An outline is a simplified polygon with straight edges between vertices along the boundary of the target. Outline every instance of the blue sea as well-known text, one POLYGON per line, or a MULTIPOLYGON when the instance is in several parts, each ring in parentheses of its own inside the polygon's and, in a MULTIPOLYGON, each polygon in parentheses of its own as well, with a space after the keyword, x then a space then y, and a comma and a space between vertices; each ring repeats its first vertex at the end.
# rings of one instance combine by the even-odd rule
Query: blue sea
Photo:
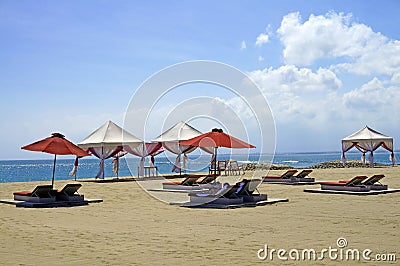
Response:
MULTIPOLYGON (((52 178, 53 160, 6 160, 0 161, 0 183, 11 182, 48 181, 52 178)), ((341 152, 325 152, 323 153, 289 153, 275 154, 273 161, 274 164, 286 164, 296 168, 306 168, 319 163, 335 160, 341 160, 341 152)), ((80 159, 78 170, 76 176, 68 176, 73 167, 74 159, 61 159, 57 159, 56 167, 55 180, 62 180, 94 178, 98 172, 99 164, 99 160, 95 158, 85 159, 87 158, 80 159)), ((249 162, 270 162, 271 156, 256 154, 251 154, 247 156, 235 154, 218 154, 218 160, 226 160, 230 159, 237 160, 239 164, 249 162)), ((201 172, 208 171, 208 166, 211 156, 207 155, 198 156, 189 154, 187 166, 188 172, 201 172)), ((137 170, 139 163, 139 158, 131 157, 125 159, 121 157, 120 161, 119 176, 137 176, 137 170)), ((155 158, 155 164, 158 168, 159 174, 171 174, 174 160, 165 156, 160 155, 155 158)), ((374 153, 374 162, 390 165, 389 152, 374 153)), ((112 170, 112 159, 105 160, 105 177, 116 177, 112 170)), ((347 160, 360 160, 362 153, 346 153, 347 160)), ((396 164, 400 162, 399 154, 395 152, 396 160, 396 164)), ((147 157, 145 165, 150 165, 147 157)))

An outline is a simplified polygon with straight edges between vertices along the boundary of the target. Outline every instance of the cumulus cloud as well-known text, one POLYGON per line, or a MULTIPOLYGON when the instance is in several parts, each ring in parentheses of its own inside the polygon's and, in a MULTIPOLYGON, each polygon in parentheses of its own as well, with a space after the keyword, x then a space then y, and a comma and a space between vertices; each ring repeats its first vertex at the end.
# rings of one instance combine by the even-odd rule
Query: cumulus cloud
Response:
POLYGON ((343 69, 350 72, 366 75, 373 73, 392 74, 400 69, 400 42, 396 40, 391 40, 379 33, 374 32, 371 28, 364 24, 354 22, 351 14, 347 14, 331 12, 324 15, 312 15, 303 23, 300 14, 297 12, 288 14, 283 18, 280 26, 277 31, 284 46, 283 56, 286 63, 307 66, 312 64, 319 59, 329 58, 346 60, 346 62, 333 67, 336 69, 343 69))
POLYGON ((258 58, 258 61, 264 61, 263 55, 262 57, 261 54, 258 58))
POLYGON ((346 106, 350 109, 361 111, 380 113, 381 116, 386 116, 385 112, 381 112, 389 107, 391 109, 390 113, 397 110, 397 113, 400 109, 394 104, 389 103, 398 103, 400 100, 400 87, 394 85, 389 83, 386 87, 384 83, 377 78, 373 78, 373 79, 359 88, 348 92, 343 95, 343 101, 346 106))
POLYGON ((265 33, 261 33, 257 38, 255 44, 255 45, 260 47, 264 44, 268 43, 269 41, 269 35, 265 33))
POLYGON ((397 119, 400 115, 400 106, 396 104, 400 99, 400 85, 389 80, 382 80, 375 78, 357 88, 347 91, 341 89, 342 83, 331 70, 321 68, 314 72, 306 68, 298 68, 292 65, 288 65, 275 69, 271 68, 250 72, 249 76, 258 84, 269 102, 278 127, 304 127, 309 134, 308 139, 315 134, 314 138, 320 138, 316 132, 328 135, 333 130, 342 130, 346 133, 346 128, 353 128, 355 123, 375 125, 385 129, 389 123, 391 128, 400 130, 397 119), (336 128, 339 123, 342 129, 336 128), (311 126, 314 132, 308 131, 311 126))
POLYGON ((284 65, 277 69, 269 68, 250 72, 250 77, 261 85, 262 89, 267 93, 272 90, 281 91, 296 91, 303 92, 327 90, 337 90, 342 86, 342 82, 337 77, 335 73, 328 69, 320 68, 315 72, 307 68, 299 68, 293 65, 284 65))

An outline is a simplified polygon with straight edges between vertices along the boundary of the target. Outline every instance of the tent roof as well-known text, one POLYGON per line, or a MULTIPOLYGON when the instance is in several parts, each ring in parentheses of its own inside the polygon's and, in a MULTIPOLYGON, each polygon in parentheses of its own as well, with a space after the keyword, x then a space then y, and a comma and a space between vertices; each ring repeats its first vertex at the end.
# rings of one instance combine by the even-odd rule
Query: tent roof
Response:
POLYGON ((387 136, 373 129, 372 129, 367 126, 364 127, 364 128, 345 138, 341 141, 348 142, 356 142, 368 140, 380 140, 382 141, 393 140, 393 138, 387 136))
POLYGON ((92 147, 111 146, 120 146, 124 144, 133 145, 138 145, 144 142, 143 141, 120 127, 111 121, 108 121, 100 127, 93 132, 81 142, 77 144, 79 147, 87 149, 92 147))
POLYGON ((153 142, 174 142, 183 140, 187 140, 197 136, 201 135, 202 133, 196 129, 182 121, 174 125, 174 126, 167 130, 155 139, 154 138, 153 142))

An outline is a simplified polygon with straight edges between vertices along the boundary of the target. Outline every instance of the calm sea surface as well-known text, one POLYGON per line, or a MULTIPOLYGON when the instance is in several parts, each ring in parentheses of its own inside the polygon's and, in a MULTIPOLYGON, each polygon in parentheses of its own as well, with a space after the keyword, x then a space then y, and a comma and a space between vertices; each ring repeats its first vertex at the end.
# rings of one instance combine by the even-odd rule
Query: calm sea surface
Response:
MULTIPOLYGON (((8 160, 0 161, 0 183, 11 182, 46 181, 51 180, 53 164, 53 159, 47 160, 8 160)), ((341 159, 341 152, 332 152, 330 153, 297 153, 277 154, 274 156, 273 163, 278 164, 286 164, 298 168, 306 168, 318 163, 341 159)), ((94 158, 80 160, 76 178, 91 178, 95 177, 98 171, 99 164, 99 160, 94 158)), ((191 172, 195 172, 208 171, 208 165, 211 157, 210 155, 194 156, 189 155, 186 167, 191 172)), ((66 180, 75 178, 69 176, 69 172, 73 169, 74 159, 62 159, 61 155, 57 160, 56 169, 55 180, 66 180)), ((270 162, 271 156, 257 154, 253 154, 249 156, 237 155, 218 154, 218 160, 226 160, 231 159, 239 161, 239 163, 252 162, 270 162)), ((121 157, 120 162, 119 176, 137 176, 137 170, 140 160, 136 157, 130 157, 125 159, 121 157)), ((155 156, 155 164, 161 174, 170 174, 174 162, 174 158, 169 158, 163 155, 155 156)), ((391 164, 388 152, 374 153, 374 161, 378 163, 391 164)), ((105 177, 116 177, 112 170, 112 159, 105 160, 105 177)), ((362 153, 346 153, 347 160, 360 160, 362 153)), ((399 153, 395 153, 396 159, 396 164, 400 163, 399 153)), ((146 159, 145 165, 149 165, 148 158, 146 159)))

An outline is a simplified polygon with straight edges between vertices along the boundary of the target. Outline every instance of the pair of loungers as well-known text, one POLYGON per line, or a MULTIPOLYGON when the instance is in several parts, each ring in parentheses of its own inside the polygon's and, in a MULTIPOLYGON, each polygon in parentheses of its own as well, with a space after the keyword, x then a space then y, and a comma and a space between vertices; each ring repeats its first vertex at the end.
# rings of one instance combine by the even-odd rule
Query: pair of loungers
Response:
POLYGON ((349 180, 343 180, 336 182, 321 182, 321 190, 330 190, 343 191, 364 192, 368 192, 372 190, 387 190, 388 186, 380 183, 380 180, 385 177, 380 173, 379 175, 374 175, 368 178, 367 176, 356 176, 349 180))
POLYGON ((205 187, 206 185, 211 183, 215 181, 218 176, 218 175, 209 174, 209 175, 204 176, 194 175, 190 175, 185 178, 185 179, 179 182, 166 182, 161 185, 163 185, 163 189, 182 190, 186 190, 197 189, 200 187, 205 187), (200 180, 198 180, 202 177, 204 177, 200 180))
POLYGON ((77 192, 81 186, 81 184, 67 184, 60 190, 54 190, 52 185, 42 185, 36 186, 34 190, 30 191, 13 192, 14 200, 30 202, 43 203, 50 203, 60 201, 75 201, 77 202, 84 201, 84 195, 81 195, 77 192))
POLYGON ((206 193, 195 193, 193 192, 189 193, 190 199, 190 203, 195 204, 225 204, 227 205, 249 203, 255 203, 260 201, 267 200, 267 195, 263 195, 259 193, 255 193, 257 190, 257 186, 260 184, 261 180, 257 179, 250 180, 245 179, 233 185, 226 183, 219 189, 210 190, 206 193))
POLYGON ((313 178, 308 177, 308 175, 313 171, 308 169, 302 170, 299 174, 298 170, 292 169, 287 171, 281 175, 277 176, 264 176, 263 178, 263 182, 276 183, 311 183, 315 182, 315 179, 313 178), (297 175, 294 174, 298 173, 297 175))

